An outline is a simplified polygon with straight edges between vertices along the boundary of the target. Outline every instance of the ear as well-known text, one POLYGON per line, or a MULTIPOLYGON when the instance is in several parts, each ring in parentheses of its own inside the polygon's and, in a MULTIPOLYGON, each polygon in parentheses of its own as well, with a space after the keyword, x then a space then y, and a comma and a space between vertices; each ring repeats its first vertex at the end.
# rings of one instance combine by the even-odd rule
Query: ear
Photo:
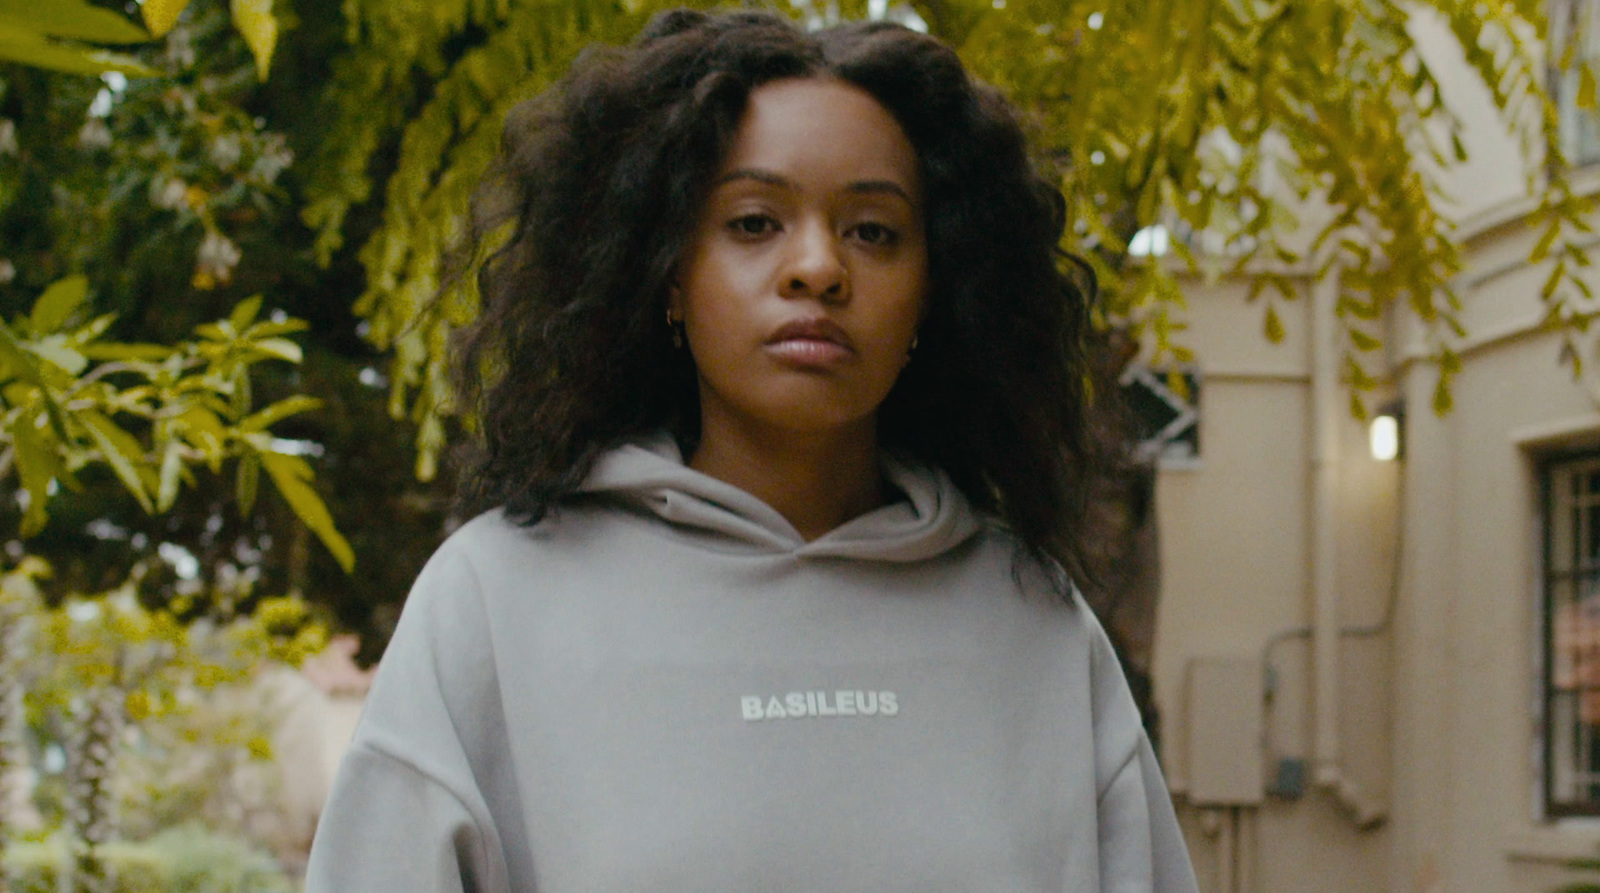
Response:
POLYGON ((679 284, 675 280, 669 283, 666 305, 668 317, 673 320, 681 321, 684 317, 683 292, 679 284))

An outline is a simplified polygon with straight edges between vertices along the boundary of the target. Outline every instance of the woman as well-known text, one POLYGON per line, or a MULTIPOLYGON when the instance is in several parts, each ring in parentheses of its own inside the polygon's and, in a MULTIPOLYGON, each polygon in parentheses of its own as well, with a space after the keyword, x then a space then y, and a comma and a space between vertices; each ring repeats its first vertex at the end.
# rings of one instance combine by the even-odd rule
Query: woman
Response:
POLYGON ((698 891, 1193 891, 1194 882, 1165 788, 1107 639, 1068 581, 1082 570, 1082 500, 1091 453, 1083 419, 1087 298, 1058 268, 1061 197, 1032 172, 1009 108, 936 41, 890 24, 852 25, 808 36, 773 15, 676 12, 659 17, 632 47, 586 53, 559 86, 511 116, 501 159, 476 204, 475 233, 511 233, 479 274, 484 314, 463 342, 460 389, 482 422, 483 449, 466 472, 467 506, 480 513, 439 550, 416 582, 317 834, 307 891, 698 891))

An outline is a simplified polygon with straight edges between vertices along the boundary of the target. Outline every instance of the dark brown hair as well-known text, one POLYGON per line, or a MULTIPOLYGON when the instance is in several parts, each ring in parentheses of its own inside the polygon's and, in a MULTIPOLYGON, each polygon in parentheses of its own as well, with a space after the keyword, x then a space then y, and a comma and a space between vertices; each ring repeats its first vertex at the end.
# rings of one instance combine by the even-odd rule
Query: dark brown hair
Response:
POLYGON ((930 291, 916 355, 879 410, 880 440, 944 469, 978 509, 1000 515, 1034 555, 1052 557, 1074 576, 1086 573, 1082 528, 1088 483, 1097 453, 1086 422, 1086 337, 1093 281, 1057 249, 1065 217, 1060 192, 1033 170, 1015 114, 998 92, 970 77, 952 50, 932 37, 889 23, 858 23, 809 34, 773 13, 662 13, 630 47, 591 47, 555 87, 512 111, 501 154, 474 202, 468 255, 491 233, 509 226, 509 239, 478 271, 482 316, 460 337, 457 380, 462 402, 481 425, 482 443, 466 458, 461 507, 471 513, 502 505, 512 517, 535 523, 575 490, 602 452, 640 434, 669 427, 689 446, 698 436, 698 397, 692 359, 672 348, 664 314, 666 289, 715 173, 731 143, 752 90, 776 79, 827 76, 867 91, 895 117, 918 153, 925 189, 930 291))

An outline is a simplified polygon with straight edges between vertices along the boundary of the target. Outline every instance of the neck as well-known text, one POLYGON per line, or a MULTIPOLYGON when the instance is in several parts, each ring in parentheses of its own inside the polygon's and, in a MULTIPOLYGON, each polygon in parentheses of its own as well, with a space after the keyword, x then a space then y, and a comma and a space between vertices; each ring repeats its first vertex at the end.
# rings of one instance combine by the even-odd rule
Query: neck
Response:
POLYGON ((706 418, 699 445, 686 463, 692 468, 744 490, 778 511, 807 542, 813 540, 842 524, 884 504, 884 488, 879 468, 875 419, 869 419, 847 430, 822 433, 760 432, 706 418))

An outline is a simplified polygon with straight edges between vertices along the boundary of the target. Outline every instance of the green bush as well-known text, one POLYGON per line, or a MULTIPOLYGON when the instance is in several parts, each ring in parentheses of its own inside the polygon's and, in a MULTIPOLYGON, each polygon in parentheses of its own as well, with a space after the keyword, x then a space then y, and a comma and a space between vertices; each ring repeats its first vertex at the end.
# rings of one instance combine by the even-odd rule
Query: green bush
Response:
MULTIPOLYGON (((219 835, 194 825, 168 829, 140 842, 116 842, 104 846, 103 856, 115 875, 115 893, 295 893, 296 887, 271 856, 236 838, 219 835)), ((58 874, 66 858, 64 839, 58 835, 42 841, 18 841, 9 846, 6 856, 13 878, 13 893, 58 893, 58 874)))

